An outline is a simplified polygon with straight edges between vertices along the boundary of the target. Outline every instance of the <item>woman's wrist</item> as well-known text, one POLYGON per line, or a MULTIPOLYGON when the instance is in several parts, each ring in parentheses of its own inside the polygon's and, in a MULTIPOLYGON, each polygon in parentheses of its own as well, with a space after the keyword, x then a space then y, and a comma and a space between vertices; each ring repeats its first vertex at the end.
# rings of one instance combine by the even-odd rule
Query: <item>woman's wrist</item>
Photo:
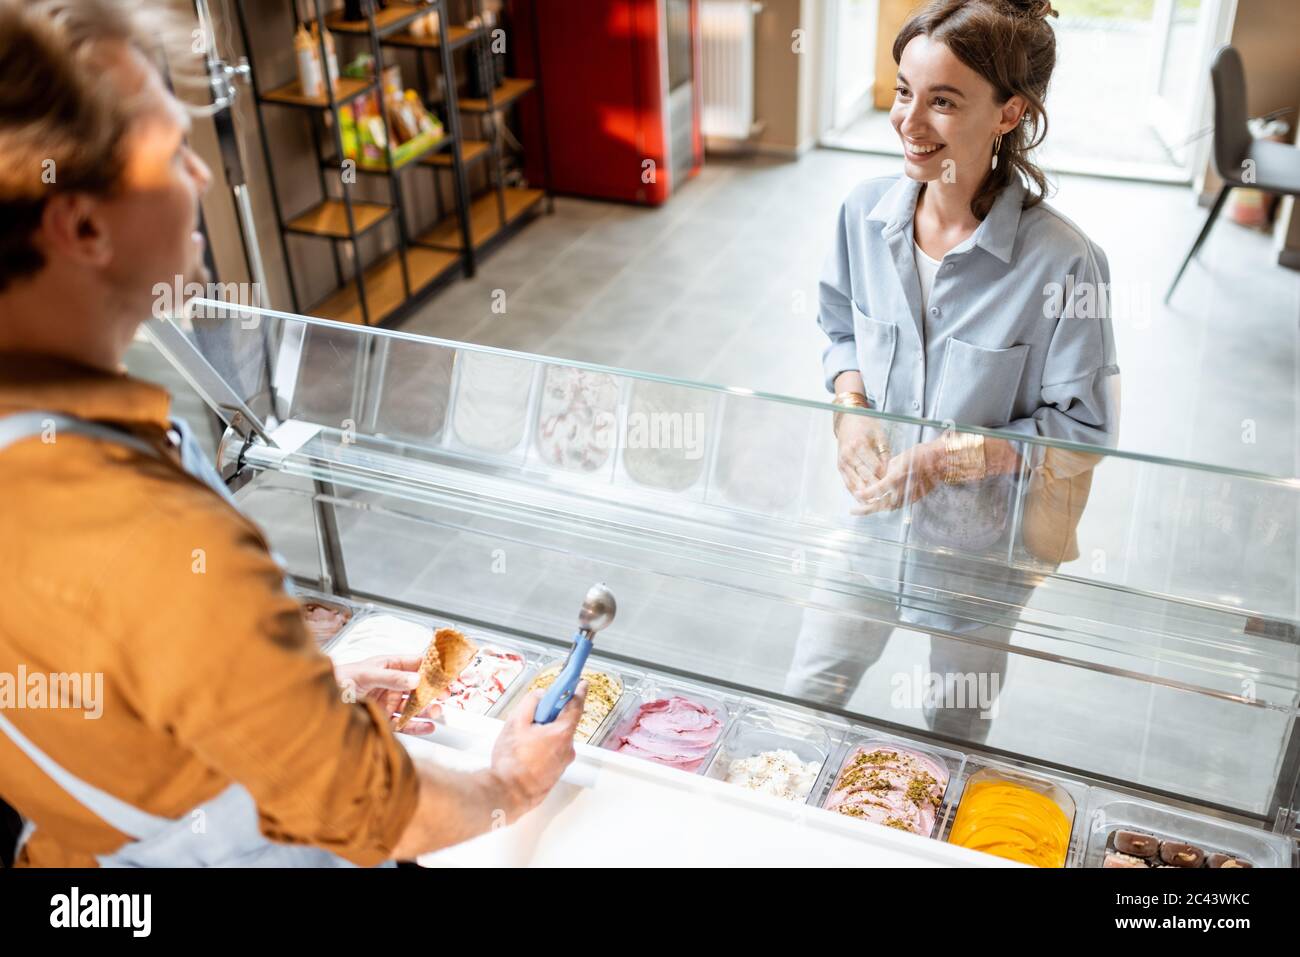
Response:
POLYGON ((959 485, 981 480, 987 477, 989 471, 984 436, 979 434, 954 432, 950 431, 942 435, 943 457, 943 481, 950 485, 959 485))
MULTIPOLYGON (((830 404, 844 408, 854 408, 871 409, 871 404, 864 393, 853 391, 844 391, 836 393, 830 404)), ((840 424, 844 414, 838 412, 833 414, 832 431, 838 437, 840 424)))

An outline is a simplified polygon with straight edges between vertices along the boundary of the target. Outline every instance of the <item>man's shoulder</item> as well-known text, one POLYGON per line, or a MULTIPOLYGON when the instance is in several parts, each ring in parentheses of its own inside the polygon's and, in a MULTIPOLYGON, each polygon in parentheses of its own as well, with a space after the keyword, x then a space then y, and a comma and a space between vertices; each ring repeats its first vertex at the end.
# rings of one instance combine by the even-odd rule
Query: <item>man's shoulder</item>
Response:
POLYGON ((17 538, 57 536, 70 557, 80 548, 95 553, 119 550, 127 546, 145 551, 173 541, 199 538, 226 543, 259 538, 257 528, 220 496, 172 464, 151 453, 80 434, 59 434, 49 442, 38 436, 23 440, 0 453, 0 513, 17 538))

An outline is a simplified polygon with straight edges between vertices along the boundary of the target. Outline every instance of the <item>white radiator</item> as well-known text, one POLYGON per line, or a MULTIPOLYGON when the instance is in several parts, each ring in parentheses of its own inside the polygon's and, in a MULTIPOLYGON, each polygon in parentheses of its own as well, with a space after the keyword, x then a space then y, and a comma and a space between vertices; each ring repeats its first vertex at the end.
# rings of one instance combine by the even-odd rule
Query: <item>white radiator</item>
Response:
POLYGON ((702 133, 708 137, 743 140, 750 137, 754 123, 754 72, 755 16, 758 5, 749 0, 701 0, 701 16, 703 85, 702 133))

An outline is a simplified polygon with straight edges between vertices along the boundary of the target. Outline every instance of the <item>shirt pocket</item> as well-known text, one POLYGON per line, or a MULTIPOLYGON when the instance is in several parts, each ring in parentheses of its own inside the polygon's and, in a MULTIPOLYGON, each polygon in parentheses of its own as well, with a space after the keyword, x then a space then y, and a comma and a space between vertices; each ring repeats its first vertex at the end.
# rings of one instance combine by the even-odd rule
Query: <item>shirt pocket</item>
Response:
POLYGON ((876 409, 885 410, 888 383, 896 348, 897 324, 868 317, 852 302, 852 308, 857 355, 867 397, 876 409))
POLYGON ((1003 349, 989 349, 950 337, 946 344, 945 355, 933 418, 976 427, 997 428, 1007 424, 1019 389, 1029 346, 1022 344, 1003 349))

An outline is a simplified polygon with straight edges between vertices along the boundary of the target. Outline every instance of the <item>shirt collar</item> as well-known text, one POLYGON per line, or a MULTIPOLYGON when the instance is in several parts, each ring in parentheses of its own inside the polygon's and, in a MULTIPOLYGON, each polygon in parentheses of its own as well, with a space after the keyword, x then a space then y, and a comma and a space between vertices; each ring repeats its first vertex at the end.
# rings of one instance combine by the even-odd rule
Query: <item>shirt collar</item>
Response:
POLYGON ((127 426, 153 426, 166 430, 169 426, 170 396, 163 388, 131 377, 124 372, 114 373, 48 356, 0 351, 0 415, 24 411, 46 411, 63 413, 91 421, 115 423, 127 426))
MULTIPOLYGON (((961 250, 971 245, 977 245, 1008 265, 1011 261, 1023 206, 1025 188, 1018 178, 1014 178, 998 195, 989 213, 969 239, 957 248, 961 250)), ((887 238, 904 229, 910 231, 922 183, 901 175, 879 200, 868 215, 866 219, 884 223, 882 234, 887 238)))

